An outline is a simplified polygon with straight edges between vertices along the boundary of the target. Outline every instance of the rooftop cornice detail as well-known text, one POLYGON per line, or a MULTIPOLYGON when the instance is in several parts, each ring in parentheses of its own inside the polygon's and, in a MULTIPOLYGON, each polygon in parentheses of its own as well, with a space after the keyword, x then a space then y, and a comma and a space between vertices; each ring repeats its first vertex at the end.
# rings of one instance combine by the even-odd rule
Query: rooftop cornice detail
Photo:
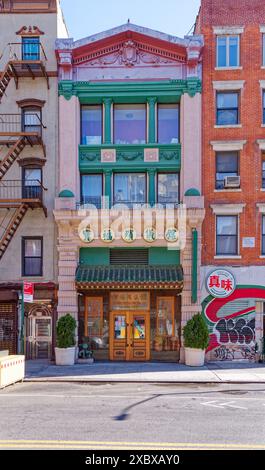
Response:
MULTIPOLYGON (((130 56, 136 60, 140 55, 145 60, 144 54, 153 54, 158 56, 159 63, 159 56, 173 61, 195 63, 199 60, 204 42, 201 35, 187 36, 183 39, 153 30, 128 23, 128 24, 76 41, 72 38, 56 40, 56 48, 58 56, 66 52, 73 57, 72 62, 76 65, 86 62, 95 60, 108 54, 115 54, 118 56, 113 58, 117 60, 122 56, 126 55, 126 49, 130 48, 130 56), (113 38, 113 42, 111 44, 111 38, 113 38)), ((105 64, 103 59, 103 65, 109 65, 107 57, 105 64)), ((129 60, 129 67, 132 62, 129 60)), ((150 59, 151 63, 155 62, 150 59)))

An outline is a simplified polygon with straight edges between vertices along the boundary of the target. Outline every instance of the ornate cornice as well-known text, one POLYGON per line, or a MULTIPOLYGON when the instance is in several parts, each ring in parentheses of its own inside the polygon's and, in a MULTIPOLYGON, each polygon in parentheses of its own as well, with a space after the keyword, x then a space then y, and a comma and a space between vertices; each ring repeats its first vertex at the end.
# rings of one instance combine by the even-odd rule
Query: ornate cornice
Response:
POLYGON ((89 101, 91 99, 98 99, 98 102, 102 102, 106 98, 112 98, 115 102, 115 97, 119 97, 125 95, 129 96, 138 95, 147 99, 154 97, 168 97, 170 93, 178 102, 184 93, 188 93, 192 97, 201 92, 201 80, 197 78, 189 78, 186 80, 172 80, 156 82, 135 82, 131 83, 125 82, 97 82, 81 81, 75 82, 71 80, 64 80, 59 83, 59 95, 64 97, 68 100, 73 96, 78 96, 81 102, 89 101))

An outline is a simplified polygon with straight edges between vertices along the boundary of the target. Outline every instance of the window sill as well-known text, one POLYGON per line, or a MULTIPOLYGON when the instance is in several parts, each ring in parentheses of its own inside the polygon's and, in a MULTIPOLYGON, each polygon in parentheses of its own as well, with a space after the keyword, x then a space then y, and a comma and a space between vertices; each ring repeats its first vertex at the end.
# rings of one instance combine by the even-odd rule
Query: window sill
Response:
POLYGON ((215 67, 215 70, 218 71, 236 70, 243 70, 243 67, 242 66, 238 66, 232 67, 234 66, 229 66, 227 67, 215 67))
POLYGON ((265 123, 262 123, 261 126, 263 128, 265 128, 265 123))
POLYGON ((41 275, 22 275, 21 277, 22 281, 24 278, 25 280, 29 279, 33 279, 33 278, 37 280, 43 280, 43 277, 45 276, 41 275))
POLYGON ((265 192, 265 188, 261 188, 260 190, 261 192, 265 192))
POLYGON ((236 255, 238 256, 233 255, 227 256, 229 255, 217 255, 213 257, 215 258, 214 259, 218 260, 219 259, 228 259, 226 260, 235 259, 242 259, 242 256, 236 255))
POLYGON ((214 128, 219 129, 235 128, 242 128, 242 124, 237 124, 239 125, 215 125, 214 128))
POLYGON ((261 255, 260 257, 259 255, 259 259, 265 259, 265 255, 261 255))
MULTIPOLYGON (((242 192, 242 189, 238 188, 239 189, 234 188, 236 189, 231 189, 227 188, 229 189, 215 189, 214 192, 216 193, 220 193, 235 192, 242 192)), ((264 190, 265 192, 265 189, 264 190)))

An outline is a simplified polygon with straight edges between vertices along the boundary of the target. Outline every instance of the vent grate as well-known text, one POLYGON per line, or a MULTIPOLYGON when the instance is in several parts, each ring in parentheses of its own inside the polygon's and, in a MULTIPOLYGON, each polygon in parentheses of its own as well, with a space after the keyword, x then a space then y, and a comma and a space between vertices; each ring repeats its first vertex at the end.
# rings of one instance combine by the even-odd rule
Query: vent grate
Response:
POLYGON ((110 252, 110 264, 113 265, 149 265, 148 249, 111 249, 110 252))

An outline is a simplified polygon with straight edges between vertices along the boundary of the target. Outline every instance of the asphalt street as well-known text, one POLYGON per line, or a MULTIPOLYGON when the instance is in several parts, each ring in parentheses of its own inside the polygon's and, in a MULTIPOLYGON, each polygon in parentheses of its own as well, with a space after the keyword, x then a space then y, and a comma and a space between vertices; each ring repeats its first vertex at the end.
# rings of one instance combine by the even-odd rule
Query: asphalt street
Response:
POLYGON ((183 385, 171 384, 129 384, 26 383, 15 385, 0 391, 0 449, 151 449, 265 449, 265 386, 261 384, 250 385, 198 384, 183 385))

